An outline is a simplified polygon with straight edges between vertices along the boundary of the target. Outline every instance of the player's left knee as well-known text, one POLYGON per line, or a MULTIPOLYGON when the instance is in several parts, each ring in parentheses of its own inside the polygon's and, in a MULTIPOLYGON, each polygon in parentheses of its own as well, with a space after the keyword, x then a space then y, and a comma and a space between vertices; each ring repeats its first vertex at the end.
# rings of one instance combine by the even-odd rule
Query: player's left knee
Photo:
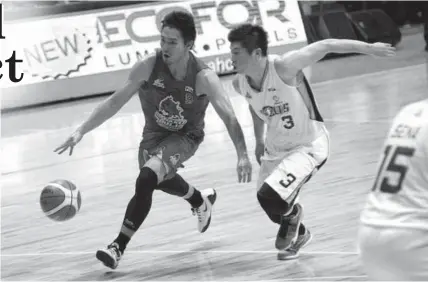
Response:
POLYGON ((136 180, 135 189, 135 194, 138 200, 139 199, 147 195, 151 195, 155 189, 157 185, 157 178, 156 174, 152 169, 145 167, 143 167, 140 171, 140 172, 136 180))
POLYGON ((279 215, 286 214, 292 206, 291 206, 284 200, 281 197, 269 184, 263 182, 262 186, 257 193, 257 197, 259 202, 261 206, 267 214, 275 214, 279 215))

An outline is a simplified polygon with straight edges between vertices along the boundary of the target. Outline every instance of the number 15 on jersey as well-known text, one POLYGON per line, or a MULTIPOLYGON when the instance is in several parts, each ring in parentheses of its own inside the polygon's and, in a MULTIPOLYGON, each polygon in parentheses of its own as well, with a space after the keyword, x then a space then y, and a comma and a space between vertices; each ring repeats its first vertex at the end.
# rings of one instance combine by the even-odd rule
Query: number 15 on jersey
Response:
POLYGON ((390 145, 387 145, 385 148, 383 160, 382 161, 377 175, 375 181, 372 191, 380 190, 381 192, 393 194, 397 193, 401 190, 403 182, 406 176, 408 169, 407 162, 414 154, 415 149, 410 147, 390 145), (395 173, 398 180, 393 182, 392 181, 391 173, 395 173))

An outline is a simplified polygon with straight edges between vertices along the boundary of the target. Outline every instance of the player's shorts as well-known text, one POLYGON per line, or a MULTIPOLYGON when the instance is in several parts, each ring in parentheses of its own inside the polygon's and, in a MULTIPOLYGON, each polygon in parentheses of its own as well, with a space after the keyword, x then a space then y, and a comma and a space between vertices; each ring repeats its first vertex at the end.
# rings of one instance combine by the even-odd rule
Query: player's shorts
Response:
POLYGON ((140 144, 138 158, 140 170, 144 166, 145 162, 152 156, 157 156, 163 161, 166 166, 166 175, 163 180, 166 180, 172 178, 180 167, 183 167, 183 163, 192 157, 196 152, 201 142, 193 139, 186 135, 174 133, 154 133, 150 134, 146 134, 140 144))
POLYGON ((257 186, 259 190, 264 182, 265 182, 280 195, 283 200, 290 204, 295 200, 303 184, 305 184, 320 168, 326 161, 329 155, 329 138, 326 133, 308 145, 297 147, 285 153, 282 158, 274 159, 262 159, 257 186))
POLYGON ((358 236, 358 245, 360 254, 360 258, 366 273, 370 280, 390 280, 415 281, 419 280, 428 281, 428 231, 405 228, 393 228, 377 227, 361 224, 358 236))

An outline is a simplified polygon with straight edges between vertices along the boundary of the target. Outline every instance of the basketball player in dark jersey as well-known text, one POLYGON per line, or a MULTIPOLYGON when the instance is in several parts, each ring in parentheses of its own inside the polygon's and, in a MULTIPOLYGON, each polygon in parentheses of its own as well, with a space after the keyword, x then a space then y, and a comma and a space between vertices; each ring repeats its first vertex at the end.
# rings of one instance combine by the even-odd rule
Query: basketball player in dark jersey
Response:
POLYGON ((164 16, 161 32, 161 50, 134 65, 124 86, 97 107, 87 121, 82 124, 65 142, 54 151, 60 154, 70 148, 70 156, 74 147, 84 135, 97 127, 117 113, 130 99, 138 91, 145 118, 145 125, 139 151, 139 163, 140 171, 136 180, 135 194, 128 204, 120 233, 115 240, 104 249, 98 250, 95 256, 107 266, 113 269, 117 267, 127 245, 131 238, 141 225, 150 211, 153 192, 158 189, 170 194, 182 197, 190 203, 193 213, 197 215, 199 232, 205 232, 210 224, 212 206, 217 198, 214 188, 200 191, 185 181, 176 171, 184 162, 194 155, 204 138, 204 118, 207 107, 210 102, 225 124, 236 149, 238 157, 237 169, 239 182, 251 182, 251 167, 242 130, 238 122, 229 99, 216 73, 190 52, 193 46, 196 36, 195 24, 192 15, 176 11, 164 16))

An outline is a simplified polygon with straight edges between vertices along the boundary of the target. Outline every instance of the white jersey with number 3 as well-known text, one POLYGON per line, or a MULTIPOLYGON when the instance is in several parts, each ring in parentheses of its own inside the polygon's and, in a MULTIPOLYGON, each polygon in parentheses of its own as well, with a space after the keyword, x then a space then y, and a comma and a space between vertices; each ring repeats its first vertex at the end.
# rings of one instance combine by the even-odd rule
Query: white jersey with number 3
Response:
POLYGON ((386 139, 381 157, 377 176, 372 189, 368 197, 366 205, 361 215, 361 222, 368 225, 386 227, 428 229, 428 99, 404 107, 395 118, 386 139))
POLYGON ((301 72, 296 80, 301 82, 297 87, 288 85, 278 76, 274 64, 274 60, 279 57, 271 54, 268 58, 268 66, 260 92, 255 90, 249 85, 246 76, 238 73, 239 93, 245 97, 247 101, 252 107, 254 111, 267 125, 267 130, 265 144, 265 159, 275 159, 280 158, 289 150, 294 149, 299 146, 311 143, 323 134, 328 134, 318 109, 310 87, 301 72))

